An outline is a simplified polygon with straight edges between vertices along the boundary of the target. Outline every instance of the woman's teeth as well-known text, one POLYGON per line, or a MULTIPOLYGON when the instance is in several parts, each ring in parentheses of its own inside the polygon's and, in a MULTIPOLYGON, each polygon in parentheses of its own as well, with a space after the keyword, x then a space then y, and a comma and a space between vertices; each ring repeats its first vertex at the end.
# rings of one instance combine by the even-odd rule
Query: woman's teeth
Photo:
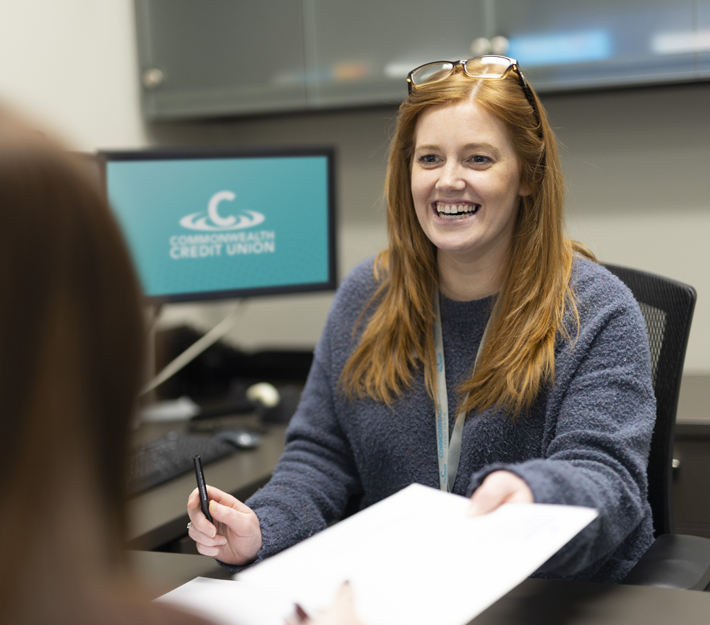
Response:
POLYGON ((472 215, 476 213, 480 207, 480 205, 474 204, 449 204, 437 203, 436 206, 437 215, 441 218, 450 220, 461 219, 472 215))

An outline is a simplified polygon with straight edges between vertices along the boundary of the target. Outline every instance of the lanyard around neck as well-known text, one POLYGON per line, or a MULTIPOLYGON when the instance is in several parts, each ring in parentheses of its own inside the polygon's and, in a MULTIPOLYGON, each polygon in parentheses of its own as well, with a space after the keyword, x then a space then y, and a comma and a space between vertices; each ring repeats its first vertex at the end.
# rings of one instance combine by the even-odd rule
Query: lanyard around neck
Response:
MULTIPOLYGON (((460 457, 463 427, 466 415, 465 411, 458 411, 452 435, 449 440, 449 417, 443 339, 438 289, 435 289, 434 296, 435 321, 434 332, 436 367, 436 402, 435 411, 440 488, 443 492, 451 492, 457 475, 460 457)), ((490 321, 489 317, 475 357, 471 376, 475 371, 478 358, 485 341, 490 321)), ((469 398, 465 396, 464 403, 469 398)))

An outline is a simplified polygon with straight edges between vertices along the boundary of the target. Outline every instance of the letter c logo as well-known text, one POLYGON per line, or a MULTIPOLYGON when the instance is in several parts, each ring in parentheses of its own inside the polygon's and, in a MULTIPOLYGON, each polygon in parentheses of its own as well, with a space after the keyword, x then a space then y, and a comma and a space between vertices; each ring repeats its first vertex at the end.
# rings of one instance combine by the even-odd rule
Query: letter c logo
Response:
POLYGON ((232 226, 236 221, 235 217, 231 216, 224 218, 219 215, 218 208, 219 203, 223 201, 233 201, 235 198, 235 194, 230 191, 220 191, 212 196, 208 205, 208 214, 211 221, 216 225, 222 227, 232 226))

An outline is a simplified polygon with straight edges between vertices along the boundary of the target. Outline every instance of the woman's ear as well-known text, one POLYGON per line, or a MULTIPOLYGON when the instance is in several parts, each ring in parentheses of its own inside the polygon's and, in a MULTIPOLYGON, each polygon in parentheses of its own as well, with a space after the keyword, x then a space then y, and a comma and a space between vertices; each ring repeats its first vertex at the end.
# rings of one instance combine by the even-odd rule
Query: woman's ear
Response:
POLYGON ((531 195, 532 191, 531 187, 532 186, 527 183, 523 182, 521 182, 519 189, 518 196, 523 197, 531 195))

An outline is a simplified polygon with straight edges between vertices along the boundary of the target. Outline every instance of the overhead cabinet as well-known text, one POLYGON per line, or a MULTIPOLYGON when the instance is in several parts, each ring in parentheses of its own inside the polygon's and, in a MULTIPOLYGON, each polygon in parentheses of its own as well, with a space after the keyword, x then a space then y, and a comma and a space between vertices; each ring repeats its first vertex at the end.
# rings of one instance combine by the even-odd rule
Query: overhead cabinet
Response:
POLYGON ((135 0, 143 107, 146 118, 156 120, 260 114, 399 103, 406 97, 406 75, 411 68, 431 60, 453 60, 488 53, 517 57, 531 83, 541 92, 691 81, 710 78, 710 0, 596 0, 591 4, 562 0, 320 0, 135 0))
POLYGON ((584 3, 565 0, 546 0, 542 2, 522 2, 518 0, 499 0, 495 2, 498 29, 506 35, 510 44, 507 54, 518 59, 538 91, 553 91, 692 80, 696 78, 695 53, 690 44, 695 30, 693 0, 596 0, 584 3))
POLYGON ((379 0, 360 0, 348 2, 339 0, 303 0, 306 61, 309 72, 307 76, 307 100, 311 107, 319 108, 400 102, 407 96, 406 75, 414 67, 433 60, 467 58, 472 40, 485 35, 485 4, 479 1, 463 0, 409 0, 405 1, 379 0))
POLYGON ((694 34, 694 47, 697 51, 697 64, 699 77, 710 78, 710 0, 697 0, 696 16, 697 18, 697 28, 694 34))
POLYGON ((262 2, 235 0, 135 0, 143 110, 148 119, 165 119, 235 115, 250 113, 265 113, 306 108, 304 49, 302 10, 299 0, 266 0, 262 2))

